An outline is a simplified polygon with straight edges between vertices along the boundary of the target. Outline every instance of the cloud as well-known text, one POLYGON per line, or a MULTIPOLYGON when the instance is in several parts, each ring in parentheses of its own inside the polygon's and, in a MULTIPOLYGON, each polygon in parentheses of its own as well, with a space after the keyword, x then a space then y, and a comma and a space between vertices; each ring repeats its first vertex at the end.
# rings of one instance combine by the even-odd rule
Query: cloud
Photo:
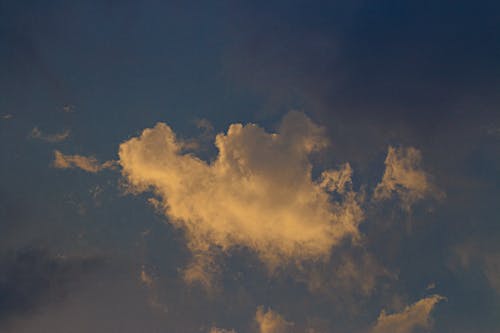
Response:
POLYGON ((293 325, 293 323, 287 321, 279 314, 269 309, 265 312, 263 307, 258 307, 256 314, 255 319, 258 325, 259 333, 287 333, 293 325))
POLYGON ((347 185, 352 184, 352 175, 353 171, 349 163, 345 163, 339 170, 331 170, 323 171, 321 175, 321 179, 320 186, 326 189, 331 192, 336 191, 340 193, 344 193, 347 185))
POLYGON ((64 141, 70 136, 70 130, 64 130, 64 131, 60 133, 50 134, 44 134, 38 127, 34 127, 30 133, 30 137, 33 138, 52 143, 56 143, 64 141))
MULTIPOLYGON (((251 330, 260 333, 289 333, 294 325, 294 323, 287 321, 278 313, 270 309, 265 311, 263 306, 259 306, 257 310, 254 318, 256 326, 251 330)), ((216 327, 212 327, 208 333, 236 333, 236 331, 234 330, 221 329, 216 327)))
POLYGON ((411 147, 402 147, 396 148, 389 146, 385 164, 386 168, 382 180, 375 189, 374 196, 374 200, 382 200, 389 199, 395 192, 402 201, 403 208, 409 211, 414 203, 427 197, 442 198, 445 194, 437 188, 431 181, 429 176, 425 171, 421 169, 421 162, 422 158, 421 153, 418 149, 411 147))
POLYGON ((314 267, 309 267, 298 274, 307 285, 310 291, 324 295, 328 294, 333 295, 338 299, 352 301, 354 297, 358 299, 363 299, 372 295, 380 279, 397 279, 396 274, 390 272, 378 263, 374 256, 372 255, 363 248, 353 248, 341 249, 337 251, 337 255, 324 265, 314 265, 314 267))
POLYGON ((144 285, 149 288, 153 287, 154 281, 152 276, 146 271, 144 267, 143 267, 141 271, 139 276, 140 282, 144 285))
POLYGON ((93 156, 88 157, 80 155, 66 155, 58 150, 54 150, 54 157, 53 166, 60 169, 79 168, 83 170, 88 172, 95 173, 101 171, 105 169, 114 169, 116 162, 114 161, 108 161, 101 163, 93 156))
POLYGON ((71 113, 75 112, 75 106, 73 106, 75 105, 65 104, 62 109, 63 112, 67 113, 71 113))
POLYGON ((210 333, 236 333, 236 331, 234 330, 221 329, 216 327, 212 327, 209 332, 210 333))
POLYGON ((81 280, 83 276, 99 268, 102 264, 100 259, 93 257, 74 257, 54 256, 42 249, 32 248, 25 248, 12 253, 3 255, 0 259, 0 322, 12 317, 29 314, 46 304, 61 300, 71 288, 72 284, 81 280))
POLYGON ((215 144, 219 152, 215 160, 209 163, 182 151, 182 144, 168 125, 159 122, 154 128, 144 130, 140 136, 120 144, 119 155, 123 174, 134 193, 151 191, 161 198, 164 212, 173 225, 184 230, 190 249, 199 265, 191 266, 188 270, 188 278, 199 275, 202 280, 205 276, 208 255, 214 247, 224 252, 234 247, 242 246, 254 250, 266 265, 272 269, 292 262, 327 259, 332 248, 345 238, 357 238, 359 234, 358 226, 363 218, 363 212, 353 191, 345 191, 339 200, 335 200, 329 191, 343 188, 349 177, 345 167, 341 177, 336 177, 333 171, 326 172, 318 181, 312 180, 312 165, 309 159, 310 154, 326 147, 328 143, 323 130, 302 113, 292 111, 284 117, 276 133, 269 133, 255 124, 231 124, 226 134, 221 133, 216 136, 215 144))
POLYGON ((481 243, 469 241, 453 248, 455 262, 451 265, 456 269, 458 267, 465 269, 470 269, 476 265, 483 273, 490 287, 494 289, 500 296, 500 251, 486 241, 481 243))
POLYGON ((387 314, 383 310, 378 318, 376 323, 371 332, 374 333, 411 333, 415 328, 420 327, 428 330, 431 327, 432 323, 430 316, 432 310, 437 303, 445 299, 445 298, 439 295, 432 295, 406 307, 402 312, 391 314, 387 314))
POLYGON ((161 301, 158 292, 158 288, 157 281, 158 277, 149 272, 145 265, 143 266, 139 274, 139 280, 146 290, 147 294, 148 304, 153 310, 163 313, 167 313, 169 311, 168 306, 161 301))
POLYGON ((212 124, 209 120, 202 118, 198 118, 194 120, 196 126, 203 131, 204 134, 211 134, 214 130, 214 128, 212 124))

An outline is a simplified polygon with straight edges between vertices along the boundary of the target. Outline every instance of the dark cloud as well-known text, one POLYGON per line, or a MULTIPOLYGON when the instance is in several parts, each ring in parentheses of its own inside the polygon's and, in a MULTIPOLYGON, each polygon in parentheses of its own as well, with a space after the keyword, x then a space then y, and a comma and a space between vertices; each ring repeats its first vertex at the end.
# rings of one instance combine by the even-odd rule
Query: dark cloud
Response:
POLYGON ((25 248, 3 254, 0 258, 0 325, 12 318, 35 313, 42 307, 63 300, 68 293, 90 273, 103 265, 102 260, 95 257, 69 257, 53 255, 43 248, 25 248))
POLYGON ((363 1, 338 1, 309 3, 304 1, 279 2, 257 3, 243 8, 239 7, 233 45, 226 53, 227 76, 240 88, 252 91, 262 98, 266 114, 281 113, 292 107, 302 109, 312 115, 315 120, 328 125, 334 139, 337 153, 357 157, 363 155, 374 157, 373 152, 386 148, 388 144, 396 142, 422 145, 439 136, 458 134, 476 136, 477 127, 500 123, 497 110, 499 102, 500 68, 497 60, 500 53, 500 23, 498 2, 482 1, 473 3, 462 1, 412 1, 408 2, 392 1, 375 2, 363 1))

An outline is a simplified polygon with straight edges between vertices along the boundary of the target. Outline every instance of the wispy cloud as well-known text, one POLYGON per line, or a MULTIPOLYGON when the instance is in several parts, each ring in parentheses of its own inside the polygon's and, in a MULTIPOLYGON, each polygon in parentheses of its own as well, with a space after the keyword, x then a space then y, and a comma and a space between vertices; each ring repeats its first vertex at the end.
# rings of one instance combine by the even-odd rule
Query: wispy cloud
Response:
POLYGON ((389 199, 394 193, 399 197, 405 210, 409 211, 414 203, 427 197, 436 198, 443 198, 445 193, 440 190, 431 182, 430 177, 421 167, 422 155, 418 149, 411 147, 396 147, 389 146, 385 164, 386 168, 382 179, 375 189, 374 196, 374 200, 382 200, 389 199))
POLYGON ((64 130, 63 132, 52 134, 46 134, 41 131, 38 127, 34 127, 30 133, 30 137, 36 139, 52 143, 56 143, 64 141, 70 136, 70 130, 64 130))
POLYGON ((75 112, 75 106, 70 104, 65 104, 62 109, 63 112, 67 113, 71 113, 75 112))
POLYGON ((255 319, 258 325, 258 333, 287 333, 294 324, 285 320, 281 315, 274 311, 269 308, 266 312, 263 307, 258 307, 255 317, 255 319))
POLYGON ((428 329, 431 327, 432 323, 430 315, 433 309, 437 303, 445 299, 445 298, 439 295, 432 295, 406 307, 403 311, 391 314, 386 314, 386 312, 382 311, 375 324, 371 332, 374 333, 411 333, 415 328, 419 327, 424 329, 428 329))
POLYGON ((209 332, 210 333, 236 333, 236 331, 235 330, 231 330, 223 329, 215 327, 212 327, 209 332))
POLYGON ((469 269, 475 267, 482 271, 489 285, 500 295, 500 251, 496 246, 492 246, 486 242, 481 243, 469 241, 453 248, 453 252, 455 261, 452 268, 469 269))
POLYGON ((113 169, 116 165, 116 161, 108 161, 101 163, 93 156, 71 155, 66 155, 58 150, 54 150, 54 157, 53 166, 56 168, 62 169, 79 168, 83 170, 91 173, 95 173, 101 171, 105 169, 113 169))

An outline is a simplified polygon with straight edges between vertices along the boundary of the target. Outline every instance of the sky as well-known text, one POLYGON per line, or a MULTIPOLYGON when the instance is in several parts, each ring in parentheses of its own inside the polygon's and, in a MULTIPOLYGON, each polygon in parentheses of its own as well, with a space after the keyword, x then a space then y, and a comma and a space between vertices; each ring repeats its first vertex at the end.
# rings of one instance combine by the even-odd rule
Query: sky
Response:
POLYGON ((210 1, 0 1, 0 332, 252 333, 500 333, 500 4, 496 1, 210 1))

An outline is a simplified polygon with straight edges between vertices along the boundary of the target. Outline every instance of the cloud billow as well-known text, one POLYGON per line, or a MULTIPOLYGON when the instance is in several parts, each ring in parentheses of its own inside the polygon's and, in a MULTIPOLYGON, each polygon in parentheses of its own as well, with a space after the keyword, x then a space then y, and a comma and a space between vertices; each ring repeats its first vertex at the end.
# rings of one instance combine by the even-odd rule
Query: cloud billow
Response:
POLYGON ((355 238, 359 236, 358 226, 363 218, 363 212, 354 192, 343 190, 350 173, 345 171, 342 177, 327 179, 332 172, 324 173, 322 179, 312 180, 312 165, 309 159, 310 154, 326 147, 328 143, 322 129, 302 113, 290 112, 284 118, 277 132, 269 133, 255 124, 232 124, 226 134, 218 134, 215 143, 220 153, 213 162, 207 163, 193 155, 183 153, 182 144, 168 125, 159 122, 154 128, 144 130, 140 137, 131 139, 121 144, 119 154, 122 172, 135 192, 152 191, 161 198, 164 212, 171 223, 185 231, 189 247, 196 261, 186 272, 187 280, 203 279, 204 274, 211 265, 210 258, 206 255, 211 247, 215 246, 225 251, 238 246, 243 246, 254 250, 268 267, 274 268, 291 262, 326 259, 335 245, 345 238, 355 238), (342 187, 342 200, 334 201, 329 191, 342 187), (341 181, 338 186, 333 186, 333 181, 341 181))

